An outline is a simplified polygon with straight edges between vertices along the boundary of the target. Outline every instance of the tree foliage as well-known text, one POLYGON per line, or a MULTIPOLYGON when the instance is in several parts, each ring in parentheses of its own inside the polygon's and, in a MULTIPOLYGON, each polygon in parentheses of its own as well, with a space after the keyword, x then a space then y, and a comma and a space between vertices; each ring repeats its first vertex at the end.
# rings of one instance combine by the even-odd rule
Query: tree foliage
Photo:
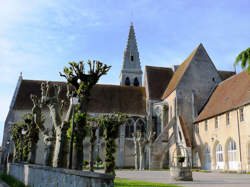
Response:
POLYGON ((250 48, 246 49, 245 51, 243 51, 237 56, 234 64, 235 66, 239 64, 240 61, 241 63, 241 67, 242 69, 246 69, 249 74, 250 74, 250 48))
POLYGON ((104 129, 105 150, 105 173, 107 173, 115 175, 115 167, 116 167, 115 163, 115 159, 114 155, 116 151, 116 140, 119 136, 119 127, 124 123, 127 118, 127 116, 123 114, 119 113, 115 113, 113 114, 107 115, 103 115, 103 116, 99 118, 100 122, 104 129))
MULTIPOLYGON (((111 67, 98 61, 91 62, 90 60, 86 63, 89 67, 89 71, 85 72, 85 65, 83 61, 78 62, 80 63, 73 62, 69 62, 70 67, 65 67, 63 73, 59 73, 62 77, 66 78, 68 84, 74 88, 75 93, 79 99, 79 103, 77 107, 78 119, 80 119, 76 121, 74 137, 76 150, 76 163, 82 163, 83 159, 83 141, 86 135, 86 131, 87 125, 86 121, 87 107, 91 90, 98 81, 102 75, 104 75, 108 72, 111 67)), ((82 165, 80 164, 76 165, 72 168, 82 170, 82 165)))
POLYGON ((39 139, 39 130, 35 123, 33 122, 33 118, 31 113, 27 113, 27 114, 23 116, 23 120, 18 123, 13 124, 10 131, 12 140, 13 140, 15 147, 15 158, 14 158, 16 162, 23 161, 33 162, 29 159, 30 157, 29 155, 31 152, 32 145, 37 143, 39 139), (22 135, 22 131, 23 129, 27 131, 25 135, 22 135), (21 159, 22 156, 22 161, 21 159))

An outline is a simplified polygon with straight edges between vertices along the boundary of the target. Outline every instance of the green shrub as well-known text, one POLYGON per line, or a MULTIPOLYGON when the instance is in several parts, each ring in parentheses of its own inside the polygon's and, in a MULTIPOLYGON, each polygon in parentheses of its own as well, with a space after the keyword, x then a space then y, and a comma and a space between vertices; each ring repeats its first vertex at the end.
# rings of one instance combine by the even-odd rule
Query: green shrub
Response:
POLYGON ((1 173, 3 174, 0 174, 0 178, 11 187, 25 187, 25 186, 24 184, 13 177, 9 175, 5 174, 1 173))

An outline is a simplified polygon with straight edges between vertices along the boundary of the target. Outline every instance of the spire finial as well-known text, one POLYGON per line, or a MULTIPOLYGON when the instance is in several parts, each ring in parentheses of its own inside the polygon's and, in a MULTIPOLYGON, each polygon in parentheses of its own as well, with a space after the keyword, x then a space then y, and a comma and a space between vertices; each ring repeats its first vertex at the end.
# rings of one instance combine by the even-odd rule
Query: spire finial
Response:
POLYGON ((133 9, 131 9, 131 25, 133 25, 133 9))
POLYGON ((21 80, 23 78, 22 73, 21 71, 19 77, 21 80))

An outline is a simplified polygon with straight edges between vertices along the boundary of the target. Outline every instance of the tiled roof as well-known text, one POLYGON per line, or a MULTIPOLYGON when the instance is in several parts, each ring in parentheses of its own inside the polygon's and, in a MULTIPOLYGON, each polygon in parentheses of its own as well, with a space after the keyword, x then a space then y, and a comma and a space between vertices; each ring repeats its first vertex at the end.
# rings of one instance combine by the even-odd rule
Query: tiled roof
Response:
POLYGON ((162 97, 162 99, 164 99, 170 95, 176 88, 177 87, 179 82, 184 74, 193 58, 200 46, 202 46, 202 44, 200 44, 189 56, 189 57, 185 59, 185 60, 178 68, 174 74, 171 80, 162 97))
POLYGON ((244 71, 227 79, 219 84, 212 95, 208 101, 208 102, 202 111, 199 115, 195 122, 197 122, 214 117, 215 116, 221 114, 239 107, 244 105, 250 103, 250 75, 249 75, 244 71))
MULTIPOLYGON (((146 115, 146 104, 145 87, 134 87, 111 85, 105 85, 97 84, 91 91, 90 101, 88 107, 88 112, 93 113, 103 113, 120 112, 128 114, 142 115, 146 115)), ((29 95, 31 94, 37 95, 39 98, 41 95, 40 85, 44 81, 32 80, 22 80, 18 94, 14 105, 14 109, 31 109, 33 105, 29 95)), ((67 105, 68 100, 66 96, 66 82, 50 82, 61 86, 62 90, 60 97, 64 99, 67 105)))
POLYGON ((236 72, 228 71, 221 71, 219 70, 218 72, 223 82, 223 80, 225 80, 230 77, 236 74, 234 73, 236 72))
POLYGON ((148 89, 149 99, 156 100, 161 100, 162 94, 163 94, 171 79, 173 75, 173 70, 170 68, 158 67, 150 66, 146 66, 145 68, 145 72, 147 79, 148 89))

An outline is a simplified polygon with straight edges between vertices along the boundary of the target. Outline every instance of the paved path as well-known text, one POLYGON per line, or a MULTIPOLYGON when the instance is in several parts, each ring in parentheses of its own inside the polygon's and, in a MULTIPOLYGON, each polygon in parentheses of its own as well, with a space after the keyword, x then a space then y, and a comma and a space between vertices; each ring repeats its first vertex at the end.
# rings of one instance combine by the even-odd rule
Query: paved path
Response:
POLYGON ((0 187, 9 187, 9 185, 8 185, 0 179, 0 187))
POLYGON ((250 187, 250 174, 229 174, 215 173, 193 172, 193 182, 189 181, 178 181, 178 182, 171 180, 169 171, 132 171, 120 170, 116 170, 116 177, 127 179, 140 180, 153 182, 157 182, 171 184, 176 184, 181 186, 192 187, 196 187, 200 186, 205 187, 220 187, 224 186, 229 187, 250 187))

